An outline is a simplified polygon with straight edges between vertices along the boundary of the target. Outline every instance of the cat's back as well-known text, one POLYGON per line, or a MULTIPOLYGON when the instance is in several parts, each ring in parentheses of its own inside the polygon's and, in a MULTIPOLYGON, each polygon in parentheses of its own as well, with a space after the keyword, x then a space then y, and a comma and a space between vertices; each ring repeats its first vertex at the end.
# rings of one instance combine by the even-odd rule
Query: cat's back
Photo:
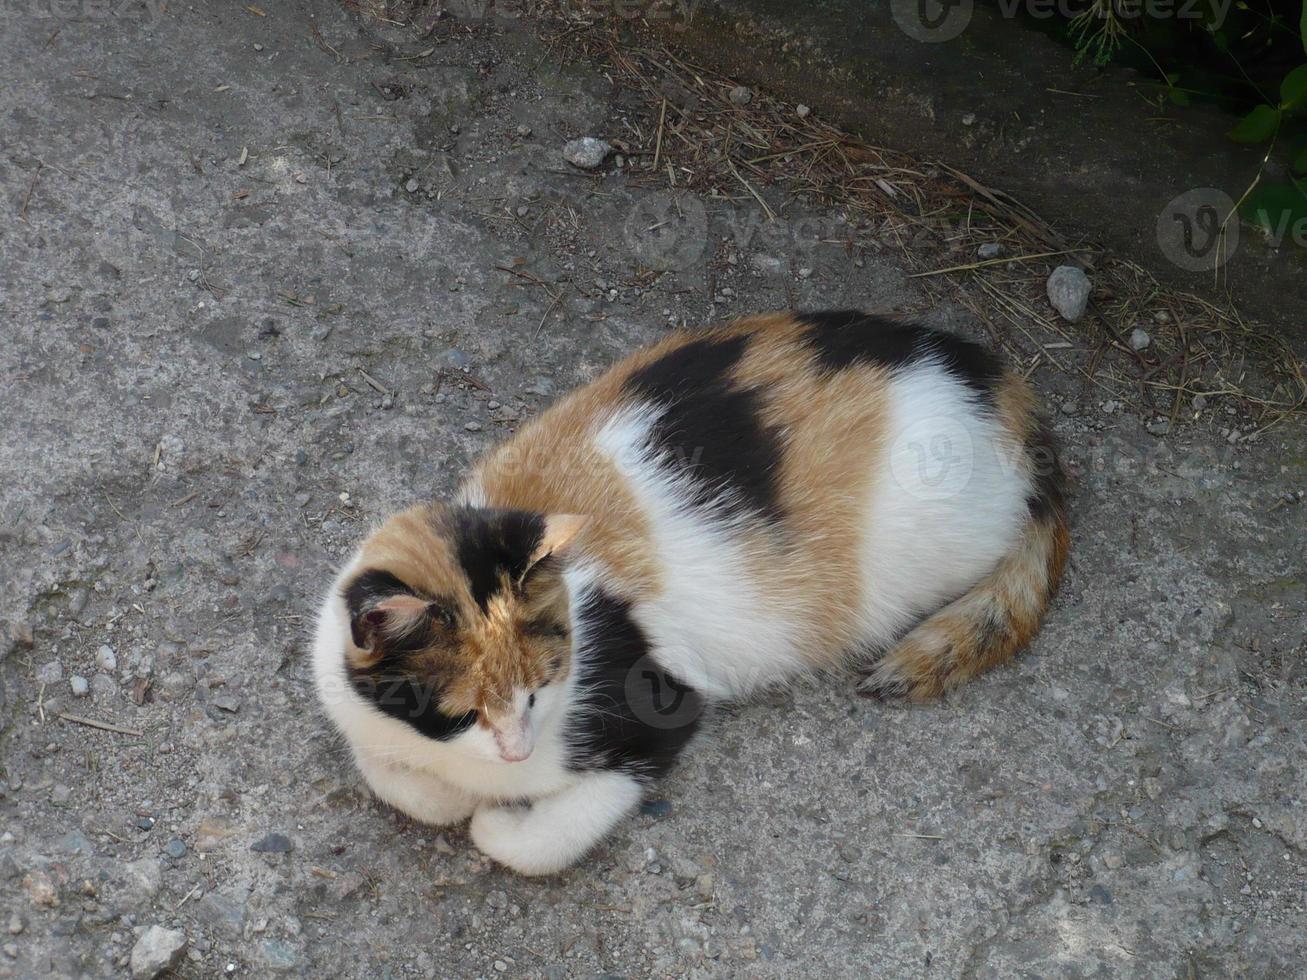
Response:
POLYGON ((959 574, 940 576, 932 595, 997 557, 1019 514, 1021 472, 1004 475, 974 452, 1006 439, 1029 409, 1024 387, 979 345, 894 318, 838 313, 758 316, 699 333, 679 333, 624 360, 591 384, 569 395, 488 456, 465 491, 470 501, 542 511, 587 514, 594 522, 581 545, 633 600, 641 625, 659 646, 684 660, 682 672, 709 692, 738 693, 791 668, 832 661, 852 644, 866 641, 871 620, 897 624, 915 613, 914 582, 875 600, 869 575, 883 576, 918 548, 932 557, 963 542, 963 552, 950 556, 959 574), (971 450, 968 475, 990 498, 977 502, 968 489, 934 487, 930 482, 963 440, 971 450), (967 554, 968 513, 993 531, 967 554), (713 654, 705 661, 703 637, 710 637, 713 654), (875 522, 885 530, 877 544, 875 522))

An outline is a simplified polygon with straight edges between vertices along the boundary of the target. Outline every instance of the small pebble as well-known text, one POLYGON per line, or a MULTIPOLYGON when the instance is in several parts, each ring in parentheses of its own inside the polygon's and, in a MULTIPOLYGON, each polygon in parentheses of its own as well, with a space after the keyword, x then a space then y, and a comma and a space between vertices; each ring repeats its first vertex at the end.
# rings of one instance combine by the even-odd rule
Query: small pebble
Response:
POLYGON ((188 849, 186 843, 179 838, 174 837, 167 842, 164 847, 164 851, 167 856, 174 859, 179 859, 185 856, 188 849))
POLYGON ((733 87, 729 94, 729 100, 734 104, 743 106, 749 104, 753 98, 753 94, 750 88, 743 85, 733 87))
POLYGON ((58 661, 50 661, 40 666, 36 673, 36 681, 41 684, 51 685, 59 683, 63 678, 63 665, 58 661))
POLYGON ((572 140, 565 144, 562 151, 562 155, 567 162, 581 169, 591 170, 598 168, 613 151, 613 147, 607 142, 594 137, 587 136, 572 140))
POLYGON ((84 677, 79 675, 74 675, 70 677, 70 687, 73 695, 80 698, 89 696, 90 689, 88 680, 84 677))
POLYGON ((1091 290, 1090 280, 1083 270, 1075 266, 1063 265, 1054 270, 1047 281, 1046 288, 1048 299, 1056 311, 1069 322, 1078 322, 1084 315, 1091 290))
POLYGON ((480 431, 482 427, 480 423, 475 421, 470 421, 464 424, 465 431, 475 432, 480 431))
POLYGON ((112 647, 106 644, 99 647, 96 654, 96 662, 98 667, 109 674, 116 670, 117 664, 116 655, 112 647))
POLYGON ((518 136, 524 138, 529 137, 532 133, 531 127, 524 125, 519 125, 516 131, 518 136))
POLYGON ((405 185, 405 190, 411 193, 416 192, 419 188, 419 182, 415 179, 410 178, 405 185))
POLYGON ((251 845, 251 850, 258 853, 287 853, 293 849, 293 842, 284 834, 277 832, 270 832, 251 845))
POLYGON ((151 980, 176 965, 188 944, 184 932, 164 928, 158 925, 151 925, 141 935, 133 947, 130 958, 131 975, 136 980, 151 980))
POLYGON ((1136 327, 1132 332, 1129 339, 1129 343, 1131 348, 1136 351, 1142 351, 1150 345, 1151 341, 1151 337, 1146 331, 1141 328, 1136 327))
POLYGON ((90 681, 91 694, 97 703, 107 702, 117 697, 118 693, 118 686, 114 679, 107 674, 98 673, 90 681))
POLYGON ((645 815, 656 818, 660 818, 669 814, 672 810, 672 806, 671 802, 665 799, 645 800, 641 806, 641 812, 645 815))
POLYGON ((800 104, 796 106, 796 113, 801 118, 805 118, 809 115, 811 111, 810 107, 804 104, 800 104))
POLYGON ((1001 256, 1004 250, 1002 244, 997 242, 988 242, 980 245, 977 250, 977 255, 980 260, 992 260, 1001 256))

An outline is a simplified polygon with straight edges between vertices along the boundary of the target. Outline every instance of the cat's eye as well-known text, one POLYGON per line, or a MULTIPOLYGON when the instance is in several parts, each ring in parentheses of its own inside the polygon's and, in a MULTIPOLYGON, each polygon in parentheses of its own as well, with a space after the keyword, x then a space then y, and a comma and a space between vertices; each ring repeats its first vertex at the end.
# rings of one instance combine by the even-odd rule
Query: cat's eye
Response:
POLYGON ((568 634, 567 628, 562 624, 551 618, 541 618, 528 622, 525 626, 524 631, 526 635, 536 638, 545 639, 565 639, 568 634))

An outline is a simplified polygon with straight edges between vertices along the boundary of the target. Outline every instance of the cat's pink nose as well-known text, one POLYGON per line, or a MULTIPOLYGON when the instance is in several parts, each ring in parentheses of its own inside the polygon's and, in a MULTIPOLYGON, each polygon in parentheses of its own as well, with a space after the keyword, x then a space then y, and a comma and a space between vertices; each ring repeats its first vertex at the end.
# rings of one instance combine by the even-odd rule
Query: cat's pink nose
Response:
POLYGON ((501 759, 506 762, 518 762, 527 759, 532 753, 534 746, 534 733, 528 719, 521 719, 507 730, 496 728, 494 733, 496 743, 501 759))

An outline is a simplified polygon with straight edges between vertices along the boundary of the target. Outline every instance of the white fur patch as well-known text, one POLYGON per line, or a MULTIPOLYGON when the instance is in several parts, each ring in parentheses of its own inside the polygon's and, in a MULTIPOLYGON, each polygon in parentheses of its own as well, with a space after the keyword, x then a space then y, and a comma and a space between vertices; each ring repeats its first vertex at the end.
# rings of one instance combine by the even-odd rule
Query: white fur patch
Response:
POLYGON ((748 564, 733 521, 720 518, 693 503, 695 489, 687 477, 650 447, 651 431, 660 414, 657 406, 639 405, 619 411, 602 427, 595 440, 597 447, 610 456, 629 484, 650 525, 654 552, 662 569, 662 590, 654 599, 635 605, 631 615, 646 634, 658 662, 709 698, 739 697, 803 668, 798 630, 782 596, 764 594, 748 572, 748 564))
POLYGON ((940 366, 927 362, 904 371, 893 380, 889 402, 888 453, 874 462, 873 488, 862 547, 862 626, 865 644, 884 645, 922 617, 967 591, 1013 548, 1029 515, 1025 500, 1031 482, 1020 448, 992 415, 977 406, 975 393, 940 366))

